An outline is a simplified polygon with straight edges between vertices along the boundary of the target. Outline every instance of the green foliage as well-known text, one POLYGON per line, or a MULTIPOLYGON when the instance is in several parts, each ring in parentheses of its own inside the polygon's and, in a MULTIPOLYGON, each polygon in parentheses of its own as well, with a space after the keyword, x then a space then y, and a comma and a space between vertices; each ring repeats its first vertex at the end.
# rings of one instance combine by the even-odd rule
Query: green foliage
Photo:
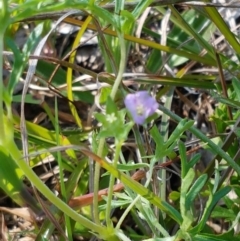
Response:
MULTIPOLYGON (((49 240, 57 228, 60 240, 73 240, 75 235, 80 235, 86 240, 94 236, 103 240, 125 240, 178 241, 182 240, 205 241, 239 240, 239 234, 234 231, 234 227, 239 221, 239 209, 240 199, 239 178, 240 172, 239 161, 240 113, 239 54, 240 48, 238 39, 231 31, 215 7, 205 7, 199 8, 190 4, 189 8, 179 9, 175 3, 182 4, 179 0, 163 1, 142 0, 136 1, 90 1, 84 0, 66 1, 12 1, 0 0, 0 52, 7 50, 12 53, 13 61, 9 77, 3 80, 4 57, 0 55, 0 189, 20 207, 28 206, 37 215, 44 211, 46 217, 40 229, 36 226, 37 240, 49 240), (51 78, 51 85, 57 88, 66 83, 67 88, 58 90, 61 94, 90 104, 97 103, 103 111, 93 114, 99 126, 91 126, 86 133, 82 128, 71 131, 61 129, 58 118, 61 107, 55 103, 54 111, 48 113, 54 128, 49 130, 36 123, 26 122, 23 112, 20 119, 12 110, 12 102, 22 102, 36 104, 42 104, 26 91, 33 76, 37 78, 37 83, 41 86, 51 78), (89 28, 98 32, 98 39, 105 66, 105 73, 95 73, 77 65, 67 59, 62 60, 41 56, 41 49, 61 21, 57 21, 54 26, 51 16, 67 10, 66 16, 61 13, 62 20, 80 27, 76 40, 84 34, 79 31, 89 28), (194 121, 180 118, 170 108, 172 102, 173 90, 176 86, 191 87, 208 90, 217 103, 214 113, 210 118, 214 123, 218 137, 214 139, 204 134, 194 126, 194 121), (134 90, 153 90, 159 103, 164 92, 167 100, 165 107, 160 104, 158 112, 145 120, 144 126, 140 127, 129 120, 124 107, 124 98, 134 90), (170 17, 170 29, 166 36, 166 46, 158 43, 165 33, 160 34, 150 29, 151 13, 146 17, 143 32, 153 39, 135 38, 135 31, 140 24, 139 19, 152 4, 161 22, 168 10, 170 17), (50 158, 50 153, 54 157, 60 170, 56 180, 60 182, 58 195, 53 194, 54 188, 43 182, 33 169, 42 163, 44 159, 50 158), (200 153, 189 157, 184 141, 190 133, 199 139, 215 155, 213 159, 202 172, 197 171, 195 166, 202 161, 200 153), (140 44, 148 47, 148 57, 142 63, 146 75, 133 74, 130 82, 123 82, 126 66, 130 58, 132 49, 140 44), (91 76, 98 82, 103 82, 109 85, 98 90, 95 99, 90 90, 74 93, 71 82, 73 78, 72 69, 91 76), (165 168, 169 163, 165 162, 168 158, 172 164, 179 155, 180 163, 179 175, 181 182, 177 189, 166 195, 167 177, 165 168), (186 72, 195 64, 208 68, 219 67, 219 72, 230 73, 230 81, 226 86, 218 82, 214 74, 203 72, 199 75, 186 72), (215 53, 215 47, 210 43, 210 39, 217 29, 232 48, 232 57, 225 50, 219 53, 220 64, 215 53), (17 29, 23 28, 20 21, 28 23, 31 19, 33 27, 23 48, 19 48, 14 39, 17 29), (213 219, 222 219, 227 224, 225 233, 215 235, 208 224, 213 219), (21 78, 25 79, 23 92, 21 96, 13 94, 21 78), (83 23, 70 17, 74 14, 84 15, 87 19, 83 23), (170 117, 176 124, 172 131, 168 126, 170 117), (161 127, 166 124, 165 133, 161 133, 159 125, 161 115, 161 127), (231 190, 236 191, 234 200, 228 196, 231 190), (123 223, 129 218, 135 225, 130 226, 123 223), (98 193, 101 186, 106 186, 108 190, 102 190, 103 195, 98 193), (34 197, 28 190, 34 185, 34 197), (173 71, 163 71, 167 64, 173 71), (121 211, 114 216, 116 207, 121 211), (224 136, 227 128, 232 130, 224 136), (43 202, 38 192, 45 197, 43 202), (56 71, 56 63, 61 65, 56 71), (130 154, 124 152, 125 148, 129 150, 130 154), (121 182, 116 185, 115 178, 121 182), (42 16, 49 22, 44 23, 42 16)), ((73 87, 85 85, 77 83, 73 87)), ((222 82, 224 77, 219 74, 222 82)))
POLYGON ((106 114, 98 113, 95 114, 96 119, 101 123, 102 123, 103 127, 99 134, 99 137, 102 138, 113 137, 120 142, 121 142, 125 141, 131 128, 132 128, 132 124, 131 123, 125 124, 125 119, 126 111, 124 110, 118 110, 117 107, 110 97, 109 97, 106 104, 106 114))

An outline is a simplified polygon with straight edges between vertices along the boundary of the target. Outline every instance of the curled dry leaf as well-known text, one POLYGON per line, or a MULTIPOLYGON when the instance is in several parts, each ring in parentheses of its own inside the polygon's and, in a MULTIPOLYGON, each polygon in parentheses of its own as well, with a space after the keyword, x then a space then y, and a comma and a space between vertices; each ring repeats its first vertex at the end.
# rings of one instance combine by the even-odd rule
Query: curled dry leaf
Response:
POLYGON ((8 239, 8 229, 6 225, 3 213, 1 211, 0 220, 0 228, 1 226, 0 231, 0 240, 5 241, 9 240, 8 239))
POLYGON ((16 215, 22 218, 26 221, 31 222, 29 223, 33 223, 37 220, 34 219, 36 219, 34 214, 31 209, 26 207, 18 208, 12 208, 0 207, 0 211, 7 212, 11 214, 16 215))

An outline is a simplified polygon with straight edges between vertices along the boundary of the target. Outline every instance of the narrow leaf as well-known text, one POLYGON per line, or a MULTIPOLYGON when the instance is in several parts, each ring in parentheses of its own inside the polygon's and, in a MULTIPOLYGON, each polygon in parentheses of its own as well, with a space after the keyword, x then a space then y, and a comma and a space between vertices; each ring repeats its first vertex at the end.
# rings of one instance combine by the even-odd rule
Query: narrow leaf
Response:
POLYGON ((201 190, 205 184, 207 180, 207 174, 204 174, 200 176, 194 183, 187 194, 186 201, 186 207, 191 207, 192 204, 194 200, 201 190))

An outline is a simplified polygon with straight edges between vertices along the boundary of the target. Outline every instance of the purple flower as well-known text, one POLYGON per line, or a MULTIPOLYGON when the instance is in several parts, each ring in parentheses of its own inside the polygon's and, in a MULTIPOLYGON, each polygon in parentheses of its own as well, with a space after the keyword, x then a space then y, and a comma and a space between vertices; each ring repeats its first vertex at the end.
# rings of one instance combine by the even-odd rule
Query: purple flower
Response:
POLYGON ((145 119, 155 113, 155 112, 158 108, 158 104, 156 100, 151 96, 149 94, 147 91, 139 91, 134 94, 128 94, 125 99, 124 102, 126 107, 129 111, 131 114, 135 123, 138 124, 142 125, 144 123, 145 119))

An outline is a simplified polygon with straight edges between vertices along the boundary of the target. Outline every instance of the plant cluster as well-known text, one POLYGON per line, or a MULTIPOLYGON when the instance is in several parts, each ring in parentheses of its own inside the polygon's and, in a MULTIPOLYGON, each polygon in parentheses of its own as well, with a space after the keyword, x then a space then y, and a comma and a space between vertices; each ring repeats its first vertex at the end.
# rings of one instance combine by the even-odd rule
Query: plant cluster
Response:
MULTIPOLYGON (((240 52, 239 35, 237 29, 231 29, 219 11, 220 7, 240 7, 237 3, 225 4, 206 1, 176 0, 142 0, 132 1, 116 0, 44 0, 0 0, 0 53, 0 146, 0 187, 8 198, 23 209, 0 206, 1 211, 17 214, 31 223, 32 231, 23 230, 21 235, 31 236, 33 240, 49 240, 57 233, 57 240, 115 240, 178 241, 182 240, 205 241, 239 240, 239 211, 240 193, 239 184, 240 168, 239 163, 240 111, 240 76, 239 72, 240 52), (104 63, 104 71, 98 73, 76 64, 76 55, 87 30, 92 30, 97 39, 104 63), (77 31, 70 49, 60 56, 43 54, 46 46, 54 52, 54 40, 58 28, 63 22, 76 27, 77 31), (51 123, 51 128, 47 128, 37 122, 29 121, 25 112, 29 103, 33 106, 40 106, 51 123), (178 88, 196 90, 211 97, 215 103, 214 107, 209 103, 198 106, 185 95, 179 92, 178 88), (57 185, 50 185, 39 176, 37 170, 46 161, 50 162, 53 157, 58 168, 57 174, 50 170, 57 185), (175 93, 184 104, 195 111, 194 121, 188 114, 181 117, 173 107, 175 93), (127 72, 129 59, 135 48, 144 71, 140 73, 127 72), (14 38, 25 25, 32 26, 22 47, 14 38), (55 94, 53 106, 39 98, 43 89, 55 94), (205 161, 202 169, 196 167, 203 162, 201 152, 195 153, 194 148, 211 153, 211 159, 205 161), (201 117, 206 125, 212 125, 211 133, 205 133, 195 123, 201 117), (75 123, 75 129, 64 129, 61 125, 61 117, 75 123), (176 189, 171 188, 171 180, 174 175, 180 180, 176 189), (187 149, 189 139, 194 139, 200 146, 187 149), (59 98, 69 107, 69 114, 63 113, 59 98), (140 54, 139 46, 146 46, 148 51, 145 57, 140 54), (153 21, 160 23, 159 31, 153 31, 153 21), (214 225, 220 226, 218 220, 223 222, 222 230, 216 231, 214 225), (21 82, 23 87, 20 95, 15 93, 21 82), (87 122, 81 114, 81 110, 88 113, 87 122), (91 83, 77 80, 82 78, 91 79, 91 83), (17 102, 19 107, 19 113, 13 108, 17 102), (38 94, 31 90, 32 86, 38 89, 38 94), (3 73, 7 68, 9 72, 7 78, 3 73), (81 73, 79 79, 74 72, 81 73), (132 225, 124 224, 129 221, 132 225)), ((13 240, 7 229, 7 222, 2 218, 1 240, 13 240)))

